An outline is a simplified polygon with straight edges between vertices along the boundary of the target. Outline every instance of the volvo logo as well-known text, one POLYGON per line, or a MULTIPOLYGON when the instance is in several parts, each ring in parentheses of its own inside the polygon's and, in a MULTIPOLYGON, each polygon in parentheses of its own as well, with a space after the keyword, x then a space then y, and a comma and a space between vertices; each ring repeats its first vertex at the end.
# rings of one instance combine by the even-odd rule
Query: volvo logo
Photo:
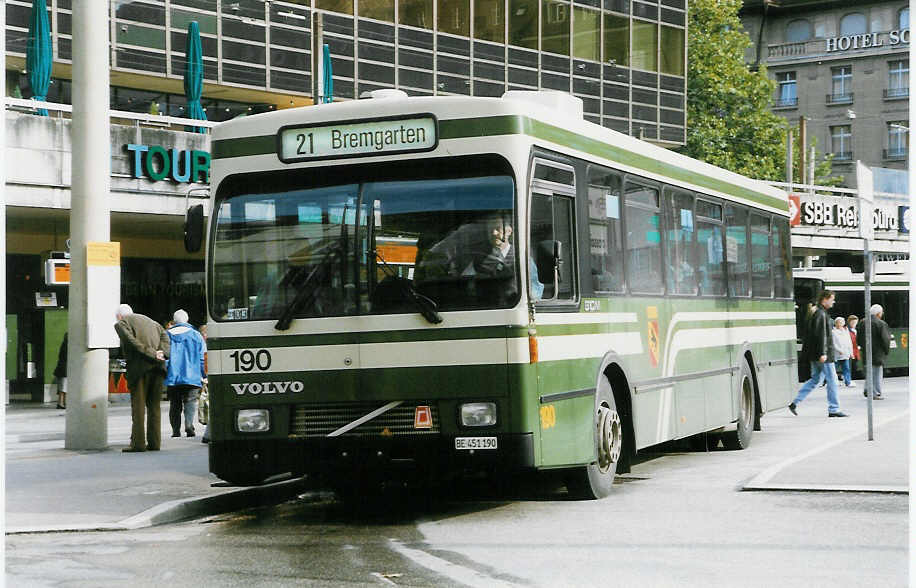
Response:
POLYGON ((251 394, 252 395, 273 394, 298 393, 303 391, 304 385, 302 381, 274 381, 272 382, 234 383, 231 386, 237 395, 251 394))

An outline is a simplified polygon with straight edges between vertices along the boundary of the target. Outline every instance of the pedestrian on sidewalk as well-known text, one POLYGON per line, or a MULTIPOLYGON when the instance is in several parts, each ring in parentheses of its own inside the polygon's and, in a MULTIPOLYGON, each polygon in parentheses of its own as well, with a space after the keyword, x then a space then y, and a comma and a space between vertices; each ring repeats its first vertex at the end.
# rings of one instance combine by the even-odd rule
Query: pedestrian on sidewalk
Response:
POLYGON ((202 384, 206 377, 204 358, 206 347, 203 337, 188 323, 189 317, 186 311, 179 309, 173 313, 174 324, 167 331, 170 342, 170 354, 165 382, 170 403, 169 418, 172 429, 172 437, 180 437, 182 410, 184 414, 184 429, 188 437, 196 436, 194 425, 198 397, 202 384))
POLYGON ((835 350, 836 362, 835 360, 837 374, 841 374, 846 387, 851 387, 850 358, 852 354, 852 341, 848 331, 845 325, 847 321, 842 317, 836 317, 834 320, 834 326, 832 330, 833 345, 835 350))
MULTIPOLYGON (((853 314, 847 317, 847 329, 850 335, 852 346, 852 355, 850 358, 850 369, 851 373, 855 373, 856 363, 860 358, 860 352, 857 339, 857 325, 859 321, 858 317, 853 314)), ((852 387, 855 387, 855 383, 852 381, 852 387)))
POLYGON ((68 335, 66 332, 60 346, 58 356, 58 360, 55 368, 53 374, 57 381, 58 396, 57 409, 66 409, 66 396, 68 381, 67 376, 68 335))
POLYGON ((849 416, 839 410, 837 381, 831 324, 827 311, 835 304, 835 293, 826 289, 818 297, 818 301, 814 313, 810 316, 808 326, 803 341, 802 354, 811 364, 811 377, 801 388, 796 397, 788 407, 793 414, 797 415, 797 407, 818 384, 822 376, 826 381, 829 417, 844 417, 849 416))
MULTIPOLYGON (((863 350, 867 344, 868 338, 871 337, 872 355, 871 365, 867 368, 872 370, 873 398, 877 400, 882 399, 883 367, 890 350, 890 331, 887 323, 883 320, 884 310, 880 304, 873 304, 870 309, 870 318, 871 328, 863 330, 863 350)), ((862 395, 868 396, 867 385, 862 395)))
MULTIPOLYGON (((201 397, 204 404, 202 410, 203 420, 199 416, 199 420, 205 424, 205 429, 202 437, 201 442, 206 444, 210 442, 209 417, 209 395, 207 378, 204 378, 201 390, 201 397)), ((206 345, 207 338, 207 324, 203 324, 199 327, 199 331, 206 345)), ((204 374, 208 374, 207 351, 205 347, 204 354, 204 374)))
POLYGON ((133 312, 132 308, 126 304, 121 304, 116 311, 117 322, 115 328, 121 342, 122 354, 126 362, 126 371, 127 383, 131 393, 132 432, 130 446, 121 451, 128 452, 159 451, 161 444, 161 412, 160 408, 162 383, 165 376, 165 359, 169 358, 170 348, 169 337, 161 325, 147 316, 133 312))

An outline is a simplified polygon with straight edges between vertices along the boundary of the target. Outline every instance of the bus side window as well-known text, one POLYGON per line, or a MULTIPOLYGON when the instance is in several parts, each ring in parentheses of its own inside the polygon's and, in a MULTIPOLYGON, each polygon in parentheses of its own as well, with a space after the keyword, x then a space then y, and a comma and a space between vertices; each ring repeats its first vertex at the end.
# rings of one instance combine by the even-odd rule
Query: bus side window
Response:
POLYGON ((532 193, 531 218, 530 252, 537 270, 538 279, 543 285, 542 301, 556 300, 569 301, 575 299, 576 291, 574 280, 575 270, 574 254, 573 199, 561 196, 532 193), (559 284, 555 284, 554 258, 555 242, 560 242, 559 277, 559 284))
POLYGON ((703 296, 724 296, 726 292, 726 283, 724 265, 722 214, 722 209, 721 205, 698 199, 696 205, 697 226, 696 255, 697 262, 699 294, 703 296))
POLYGON ((752 291, 753 297, 772 298, 772 285, 770 247, 770 220, 768 216, 752 213, 750 217, 752 291))
POLYGON ((670 294, 691 295, 697 295, 697 265, 695 259, 695 249, 694 245, 695 229, 693 195, 666 189, 666 225, 667 239, 666 256, 667 270, 666 275, 667 289, 670 294))
POLYGON ((623 257, 623 245, 620 200, 620 180, 618 175, 603 168, 594 166, 589 169, 588 206, 589 215, 588 224, 590 249, 589 254, 589 262, 593 291, 598 292, 622 292, 624 288, 623 257))
POLYGON ((632 292, 658 294, 664 293, 662 273, 661 216, 659 208, 659 189, 627 182, 625 194, 626 250, 626 263, 627 281, 632 292))
POLYGON ((748 242, 748 212, 746 208, 734 205, 726 205, 725 210, 726 236, 726 259, 728 270, 728 286, 729 296, 740 297, 748 297, 750 293, 748 242))
POLYGON ((774 297, 779 298, 792 298, 792 281, 790 232, 788 220, 784 217, 774 216, 773 220, 771 236, 774 286, 774 297))

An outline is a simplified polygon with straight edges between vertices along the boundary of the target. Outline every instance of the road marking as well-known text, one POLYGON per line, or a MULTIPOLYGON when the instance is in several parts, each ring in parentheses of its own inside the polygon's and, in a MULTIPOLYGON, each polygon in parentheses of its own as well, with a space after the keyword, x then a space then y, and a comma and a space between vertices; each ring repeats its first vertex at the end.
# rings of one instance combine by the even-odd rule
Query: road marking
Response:
MULTIPOLYGON (((860 430, 815 448, 807 452, 771 466, 760 473, 743 486, 743 490, 791 490, 790 485, 768 485, 768 482, 782 470, 796 463, 830 449, 845 442, 862 436, 863 432, 860 430)), ((908 415, 910 411, 906 411, 891 418, 882 421, 875 426, 875 430, 898 419, 908 415)), ((872 492, 896 492, 900 489, 895 486, 873 486, 872 492), (881 490, 877 488, 892 488, 892 490, 881 490)), ((862 486, 852 486, 848 487, 830 486, 830 490, 865 491, 862 486)), ((807 490, 826 489, 829 487, 822 485, 816 488, 805 486, 807 490)))
POLYGON ((445 560, 420 550, 408 547, 396 539, 390 539, 389 544, 393 550, 417 564, 445 577, 468 586, 481 588, 502 587, 509 588, 517 585, 499 580, 476 571, 445 560))

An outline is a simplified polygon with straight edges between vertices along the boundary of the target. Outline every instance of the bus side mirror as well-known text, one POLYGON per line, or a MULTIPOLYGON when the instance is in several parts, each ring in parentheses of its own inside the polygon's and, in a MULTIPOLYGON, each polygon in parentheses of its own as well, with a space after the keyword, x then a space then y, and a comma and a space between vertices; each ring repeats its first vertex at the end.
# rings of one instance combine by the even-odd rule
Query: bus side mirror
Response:
POLYGON ((187 209, 184 227, 184 244, 185 248, 188 253, 194 253, 199 251, 203 242, 204 226, 204 208, 202 204, 197 204, 187 209))

